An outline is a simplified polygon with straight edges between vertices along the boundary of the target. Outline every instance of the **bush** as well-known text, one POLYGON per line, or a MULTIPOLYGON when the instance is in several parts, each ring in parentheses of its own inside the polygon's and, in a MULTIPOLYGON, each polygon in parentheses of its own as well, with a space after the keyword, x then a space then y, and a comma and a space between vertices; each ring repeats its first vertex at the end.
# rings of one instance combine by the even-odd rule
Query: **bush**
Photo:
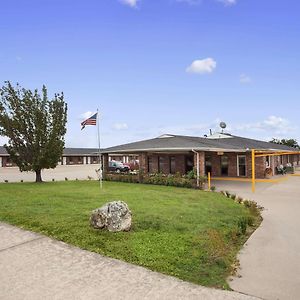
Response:
POLYGON ((244 235, 246 232, 248 224, 248 218, 246 217, 241 217, 238 221, 238 227, 240 232, 244 235))
POLYGON ((196 174, 194 169, 190 171, 186 174, 186 176, 187 178, 191 180, 191 179, 195 179, 196 178, 196 174))
POLYGON ((254 201, 249 200, 245 200, 244 202, 243 200, 243 204, 244 204, 246 208, 248 208, 251 214, 251 215, 256 216, 260 215, 260 209, 258 207, 257 203, 254 201))
POLYGON ((211 186, 210 190, 213 192, 217 191, 216 190, 216 187, 215 186, 211 186))

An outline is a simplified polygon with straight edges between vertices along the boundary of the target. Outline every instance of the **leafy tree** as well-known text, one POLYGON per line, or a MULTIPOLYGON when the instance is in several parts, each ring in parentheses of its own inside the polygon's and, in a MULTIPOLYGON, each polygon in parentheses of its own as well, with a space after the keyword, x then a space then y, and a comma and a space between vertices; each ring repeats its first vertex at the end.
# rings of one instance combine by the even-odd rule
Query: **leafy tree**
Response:
POLYGON ((273 138, 270 142, 272 143, 284 145, 295 148, 298 148, 299 150, 300 147, 297 141, 298 140, 292 139, 277 139, 273 138))
POLYGON ((8 137, 8 143, 4 145, 13 162, 18 166, 21 172, 26 171, 32 171, 36 173, 36 182, 42 182, 41 170, 56 167, 62 155, 65 143, 64 138, 66 132, 67 110, 67 105, 64 101, 64 97, 63 93, 55 95, 53 99, 49 100, 47 94, 47 88, 43 86, 41 95, 37 89, 33 91, 22 88, 18 85, 15 87, 9 82, 5 82, 5 84, 0 90, 0 135, 8 137))

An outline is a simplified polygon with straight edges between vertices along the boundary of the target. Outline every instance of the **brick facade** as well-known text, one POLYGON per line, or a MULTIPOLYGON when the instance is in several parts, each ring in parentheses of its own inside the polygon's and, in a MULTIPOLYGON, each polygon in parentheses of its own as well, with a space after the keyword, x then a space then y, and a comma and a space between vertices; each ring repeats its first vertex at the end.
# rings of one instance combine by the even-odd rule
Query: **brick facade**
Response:
MULTIPOLYGON (((205 174, 205 152, 198 152, 199 154, 199 174, 200 176, 204 176, 205 174)), ((194 169, 197 174, 197 160, 198 154, 196 153, 194 153, 194 169)))
MULTIPOLYGON (((209 156, 209 160, 211 163, 211 173, 212 177, 221 177, 221 157, 226 156, 228 160, 228 174, 223 176, 234 177, 239 177, 252 178, 252 158, 251 153, 241 153, 225 152, 219 155, 217 152, 199 152, 200 177, 206 174, 206 160, 209 156), (238 156, 244 156, 246 161, 245 168, 245 176, 239 174, 238 167, 238 156)), ((187 161, 188 158, 193 160, 195 173, 197 170, 197 153, 191 154, 148 154, 142 157, 142 163, 141 168, 148 173, 158 173, 171 174, 171 165, 170 160, 172 156, 175 160, 175 164, 173 172, 174 173, 186 174, 188 172, 187 161)), ((255 162, 256 178, 265 178, 266 161, 267 161, 266 157, 256 157, 255 162)), ((271 167, 279 165, 281 160, 281 156, 274 156, 271 159, 271 167)), ((299 162, 299 155, 290 155, 289 161, 293 164, 299 162)), ((282 156, 283 164, 286 165, 288 161, 287 155, 282 156)))

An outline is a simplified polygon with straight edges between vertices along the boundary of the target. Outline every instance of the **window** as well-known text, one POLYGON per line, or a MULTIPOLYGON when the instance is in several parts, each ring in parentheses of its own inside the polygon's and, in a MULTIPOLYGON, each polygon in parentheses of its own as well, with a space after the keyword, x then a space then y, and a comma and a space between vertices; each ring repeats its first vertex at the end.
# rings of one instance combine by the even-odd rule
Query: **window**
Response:
POLYGON ((240 176, 246 176, 246 156, 244 155, 238 155, 237 158, 237 175, 240 176))
POLYGON ((149 156, 148 159, 148 171, 149 173, 153 173, 153 162, 152 157, 149 156))
POLYGON ((194 168, 194 156, 186 156, 185 158, 186 166, 186 171, 185 169, 186 173, 187 173, 193 170, 194 168))
POLYGON ((228 156, 224 155, 222 155, 221 158, 221 175, 224 176, 228 176, 228 164, 229 164, 228 160, 228 156))
POLYGON ((170 172, 171 174, 175 174, 176 172, 176 160, 174 156, 171 156, 170 159, 170 172))
POLYGON ((163 172, 164 166, 164 157, 160 156, 158 158, 158 172, 161 173, 163 172))

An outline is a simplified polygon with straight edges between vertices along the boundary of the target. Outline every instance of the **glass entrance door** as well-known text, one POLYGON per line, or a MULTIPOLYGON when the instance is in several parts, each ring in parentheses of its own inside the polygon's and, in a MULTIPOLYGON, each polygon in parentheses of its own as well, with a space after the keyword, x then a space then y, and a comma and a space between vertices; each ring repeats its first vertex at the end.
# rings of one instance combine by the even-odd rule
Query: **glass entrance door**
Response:
POLYGON ((206 176, 209 172, 212 173, 212 159, 211 155, 207 154, 209 155, 205 154, 205 170, 206 176))
POLYGON ((228 157, 229 156, 223 155, 221 157, 221 175, 224 176, 228 176, 228 157))
POLYGON ((246 156, 244 155, 238 155, 238 159, 237 157, 238 163, 237 162, 238 171, 237 169, 238 173, 237 175, 240 176, 246 176, 246 156))

